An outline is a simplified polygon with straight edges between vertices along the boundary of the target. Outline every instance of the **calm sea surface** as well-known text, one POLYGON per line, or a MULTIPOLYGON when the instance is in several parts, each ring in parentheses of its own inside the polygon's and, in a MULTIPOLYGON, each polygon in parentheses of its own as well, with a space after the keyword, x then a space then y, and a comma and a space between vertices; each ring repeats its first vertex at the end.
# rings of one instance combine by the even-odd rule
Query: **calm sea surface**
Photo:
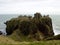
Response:
MULTIPOLYGON (((60 15, 50 15, 51 19, 52 17, 53 28, 55 35, 60 34, 60 15)), ((6 25, 3 23, 6 22, 8 20, 10 20, 12 18, 18 17, 18 15, 0 15, 0 29, 1 31, 6 33, 5 28, 6 30, 6 25)))

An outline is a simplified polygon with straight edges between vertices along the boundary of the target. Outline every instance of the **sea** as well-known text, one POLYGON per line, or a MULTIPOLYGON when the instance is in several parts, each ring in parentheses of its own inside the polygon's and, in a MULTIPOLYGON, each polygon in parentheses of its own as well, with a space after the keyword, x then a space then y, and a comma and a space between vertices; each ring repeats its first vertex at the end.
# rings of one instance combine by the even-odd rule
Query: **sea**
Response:
MULTIPOLYGON (((3 23, 5 22, 11 19, 11 18, 15 18, 19 16, 20 15, 12 14, 0 14, 0 31, 3 32, 3 36, 4 35, 8 34, 6 32, 6 25, 3 23)), ((55 35, 56 35, 60 34, 60 15, 48 15, 51 17, 52 21, 53 30, 55 35)), ((31 14, 31 16, 32 16, 32 15, 31 14)))

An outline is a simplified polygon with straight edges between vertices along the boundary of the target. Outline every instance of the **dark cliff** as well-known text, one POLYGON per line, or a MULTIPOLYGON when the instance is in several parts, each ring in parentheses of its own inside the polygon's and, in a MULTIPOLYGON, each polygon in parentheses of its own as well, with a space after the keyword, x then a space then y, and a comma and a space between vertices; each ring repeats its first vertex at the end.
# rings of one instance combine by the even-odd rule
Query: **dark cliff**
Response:
MULTIPOLYGON (((16 18, 10 19, 12 20, 6 21, 5 25, 6 23, 6 29, 7 35, 12 35, 10 34, 14 33, 14 31, 18 29, 20 33, 28 37, 29 38, 33 38, 37 40, 42 40, 49 37, 54 36, 54 34, 52 24, 52 19, 48 16, 50 15, 44 16, 43 16, 39 13, 35 13, 34 16, 35 17, 29 16, 24 15, 26 16, 20 16, 16 18)), ((18 33, 18 32, 17 31, 17 33, 18 33)))

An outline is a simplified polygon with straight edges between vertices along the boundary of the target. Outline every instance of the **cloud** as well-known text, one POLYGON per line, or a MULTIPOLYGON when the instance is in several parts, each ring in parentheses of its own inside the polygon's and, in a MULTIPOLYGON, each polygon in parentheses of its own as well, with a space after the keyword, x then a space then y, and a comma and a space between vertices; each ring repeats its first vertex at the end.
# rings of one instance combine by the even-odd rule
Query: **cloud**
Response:
POLYGON ((23 13, 21 14, 26 13, 28 13, 41 12, 44 14, 59 14, 60 6, 60 1, 58 0, 32 0, 34 1, 30 0, 0 0, 1 4, 0 2, 0 14, 18 14, 23 13))

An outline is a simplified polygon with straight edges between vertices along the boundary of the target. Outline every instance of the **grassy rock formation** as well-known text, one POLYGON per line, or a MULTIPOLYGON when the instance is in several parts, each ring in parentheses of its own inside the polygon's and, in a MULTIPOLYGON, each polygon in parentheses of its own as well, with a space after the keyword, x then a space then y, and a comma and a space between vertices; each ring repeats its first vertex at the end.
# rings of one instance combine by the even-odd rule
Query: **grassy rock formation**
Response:
MULTIPOLYGON (((20 16, 16 18, 10 19, 12 20, 6 21, 5 25, 6 23, 6 29, 7 35, 11 35, 16 29, 19 29, 20 33, 24 35, 25 36, 29 37, 30 38, 34 38, 36 40, 42 40, 46 38, 50 37, 54 35, 52 24, 52 19, 47 15, 48 16, 43 16, 39 13, 35 13, 34 16, 35 17, 29 16, 20 16)), ((18 33, 18 32, 17 31, 17 33, 18 33)))
POLYGON ((46 39, 47 40, 60 40, 60 34, 53 36, 46 39))

